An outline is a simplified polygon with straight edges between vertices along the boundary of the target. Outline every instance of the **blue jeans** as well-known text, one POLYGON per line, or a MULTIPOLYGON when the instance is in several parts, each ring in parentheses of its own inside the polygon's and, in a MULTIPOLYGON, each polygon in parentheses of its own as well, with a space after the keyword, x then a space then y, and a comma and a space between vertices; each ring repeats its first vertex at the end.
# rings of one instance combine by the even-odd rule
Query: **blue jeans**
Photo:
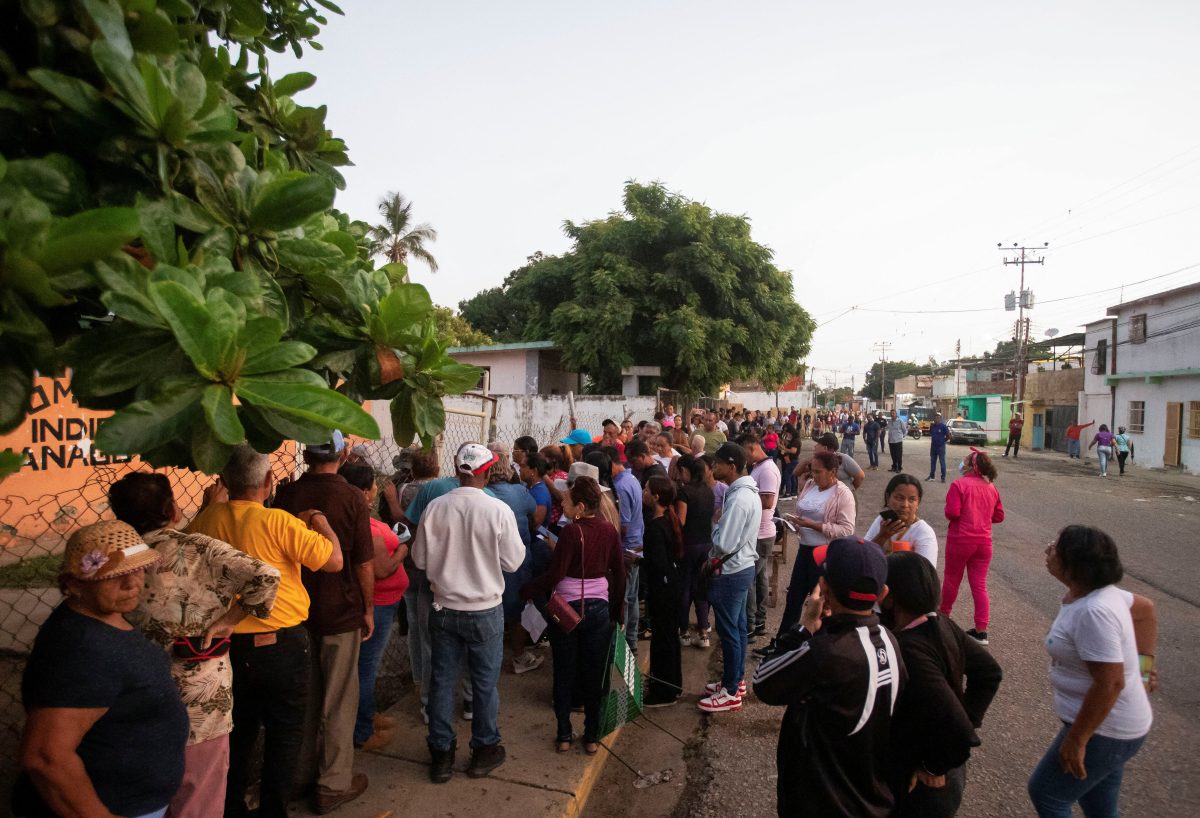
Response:
POLYGON ((625 625, 625 637, 631 651, 636 654, 638 642, 639 610, 639 589, 638 582, 640 566, 636 564, 627 566, 625 597, 626 610, 625 625))
POLYGON ((867 440, 866 444, 868 457, 869 461, 869 465, 877 467, 879 463, 878 448, 877 442, 873 440, 867 440))
POLYGON ((1076 439, 1067 438, 1067 451, 1069 458, 1080 458, 1080 441, 1076 439))
POLYGON ((498 687, 504 648, 504 621, 502 605, 479 611, 433 610, 430 617, 431 666, 428 713, 430 721, 427 743, 432 751, 441 752, 449 750, 455 739, 455 706, 457 683, 463 662, 466 658, 473 694, 472 749, 498 744, 501 740, 498 725, 499 698, 498 687))
POLYGON ((414 684, 418 687, 422 706, 427 706, 429 696, 430 664, 429 618, 432 611, 433 594, 425 570, 405 567, 411 583, 404 597, 409 626, 408 645, 411 671, 414 684))
POLYGON ((1080 780, 1062 771, 1058 759, 1059 749, 1069 729, 1069 725, 1064 725, 1037 766, 1028 783, 1028 792, 1039 818, 1071 818, 1073 803, 1079 803, 1086 818, 1119 818, 1118 801, 1124 766, 1141 748, 1145 737, 1129 740, 1114 739, 1094 734, 1087 744, 1085 754, 1086 779, 1080 780))
POLYGON ((734 696, 743 677, 743 670, 748 644, 748 625, 746 613, 746 599, 755 578, 755 566, 750 566, 733 574, 721 574, 714 578, 709 588, 709 603, 714 616, 722 647, 723 667, 722 686, 734 696))
POLYGON ((932 479, 935 475, 936 467, 940 461, 941 478, 944 480, 946 476, 946 456, 945 445, 931 448, 931 464, 929 478, 932 479))
POLYGON ((373 720, 376 713, 375 686, 378 670, 392 633, 400 602, 398 602, 392 605, 374 607, 374 630, 372 636, 361 645, 358 665, 359 687, 359 702, 353 738, 354 744, 358 745, 367 741, 374 733, 373 720))

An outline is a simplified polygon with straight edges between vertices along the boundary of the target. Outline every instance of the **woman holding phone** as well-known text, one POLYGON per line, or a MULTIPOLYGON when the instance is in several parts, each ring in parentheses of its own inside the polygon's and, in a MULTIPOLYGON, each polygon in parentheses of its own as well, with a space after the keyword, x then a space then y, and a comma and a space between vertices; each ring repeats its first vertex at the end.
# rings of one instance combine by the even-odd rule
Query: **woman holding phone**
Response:
POLYGON ((817 582, 818 570, 815 558, 815 549, 841 537, 853 536, 856 511, 854 493, 837 478, 838 454, 821 450, 812 456, 810 476, 800 491, 796 504, 796 513, 783 516, 798 530, 800 546, 793 568, 791 580, 787 593, 786 605, 780 627, 781 634, 798 622, 805 597, 817 582))
POLYGON ((887 485, 885 492, 885 507, 868 528, 864 538, 880 545, 886 555, 896 551, 913 551, 926 559, 936 568, 939 548, 936 534, 931 526, 919 517, 920 504, 923 498, 923 488, 920 479, 905 473, 894 475, 887 485))

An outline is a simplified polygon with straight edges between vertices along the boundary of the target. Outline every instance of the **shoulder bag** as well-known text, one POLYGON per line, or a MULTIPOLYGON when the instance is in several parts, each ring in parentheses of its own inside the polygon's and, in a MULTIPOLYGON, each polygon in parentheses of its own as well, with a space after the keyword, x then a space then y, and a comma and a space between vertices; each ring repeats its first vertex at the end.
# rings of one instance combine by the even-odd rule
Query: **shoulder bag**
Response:
MULTIPOLYGON (((579 623, 581 619, 581 613, 573 608, 559 592, 553 591, 546 606, 547 617, 565 634, 571 633, 579 623)), ((585 580, 582 575, 586 569, 585 556, 584 528, 576 523, 580 533, 580 561, 581 575, 580 579, 581 587, 580 608, 582 612, 585 602, 584 587, 585 580)))

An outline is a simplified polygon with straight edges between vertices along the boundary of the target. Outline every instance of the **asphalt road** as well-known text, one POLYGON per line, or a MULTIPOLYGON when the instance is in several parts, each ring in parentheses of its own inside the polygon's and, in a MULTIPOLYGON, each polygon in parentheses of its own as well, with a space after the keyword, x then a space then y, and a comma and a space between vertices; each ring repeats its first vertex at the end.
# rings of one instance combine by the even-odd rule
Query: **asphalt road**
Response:
MULTIPOLYGON (((1158 655, 1161 689, 1152 699, 1156 721, 1145 747, 1127 767, 1122 794, 1123 816, 1200 815, 1200 688, 1195 684, 1200 658, 1193 645, 1200 628, 1200 500, 1200 478, 1131 470, 1130 476, 1099 478, 1095 462, 1069 461, 1060 454, 1023 453, 1019 460, 1004 459, 993 449, 1000 472, 997 482, 1006 510, 1006 520, 994 530, 995 551, 989 579, 992 612, 989 630, 991 649, 1005 670, 1005 679, 980 732, 983 743, 969 762, 968 785, 960 816, 967 818, 1033 815, 1025 790, 1026 780, 1056 731, 1043 639, 1057 611, 1064 588, 1044 571, 1044 546, 1064 525, 1080 522, 1106 529, 1117 541, 1127 573, 1123 587, 1151 598, 1157 604, 1160 626, 1158 655)), ((692 710, 687 782, 674 809, 674 815, 775 815, 775 747, 781 711, 758 703, 751 695, 741 713, 704 716, 692 710)), ((596 792, 587 813, 598 815, 665 814, 659 792, 653 809, 626 780, 622 786, 596 792)), ((888 471, 870 472, 858 495, 858 530, 863 533, 881 506, 888 471)), ((944 542, 946 524, 942 511, 947 484, 928 482, 921 512, 944 542)), ((928 442, 905 441, 905 470, 924 478, 927 474, 928 442)), ((952 616, 965 628, 971 626, 972 600, 965 580, 952 616)), ((966 447, 950 447, 950 481, 966 447)), ((625 731, 619 744, 646 739, 641 731, 625 731)), ((604 778, 629 774, 609 767, 604 778)), ((783 609, 775 607, 769 614, 776 622, 783 609)), ((675 723, 681 734, 687 724, 675 723)))

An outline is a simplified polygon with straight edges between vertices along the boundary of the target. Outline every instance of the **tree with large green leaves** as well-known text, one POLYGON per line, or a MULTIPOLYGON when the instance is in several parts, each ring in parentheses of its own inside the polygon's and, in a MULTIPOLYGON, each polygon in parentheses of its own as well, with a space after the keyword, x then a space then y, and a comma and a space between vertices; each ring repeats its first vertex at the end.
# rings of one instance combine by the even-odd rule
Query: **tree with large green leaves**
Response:
POLYGON ((345 144, 325 128, 326 109, 295 101, 317 78, 302 71, 273 79, 267 55, 313 47, 326 12, 342 13, 326 0, 0 0, 0 67, 7 79, 0 93, 0 433, 14 429, 27 414, 34 375, 73 371, 72 392, 82 406, 115 412, 97 430, 96 448, 111 454, 139 454, 150 464, 218 471, 242 439, 267 452, 289 439, 318 443, 333 429, 375 439, 380 431, 362 400, 390 400, 397 438, 430 441, 443 428, 442 395, 471 388, 480 372, 449 359, 427 290, 406 280, 403 263, 373 268, 367 226, 333 209, 336 191, 345 184, 337 168, 350 163, 345 144))
POLYGON ((489 290, 459 305, 464 317, 494 320, 498 327, 522 314, 526 319, 520 335, 527 340, 551 339, 561 346, 567 364, 587 374, 592 392, 619 392, 622 367, 657 364, 662 370, 662 384, 693 394, 713 394, 718 386, 735 379, 756 378, 772 389, 800 370, 800 360, 808 353, 815 322, 794 299, 791 275, 774 267, 772 250, 753 241, 748 218, 721 213, 666 189, 663 185, 630 183, 625 186, 622 212, 581 224, 566 222, 565 232, 575 243, 569 252, 559 257, 543 257, 509 275, 499 292, 489 290))
POLYGON ((424 262, 433 273, 438 271, 438 263, 426 245, 437 240, 437 231, 427 223, 415 224, 412 214, 413 203, 397 192, 392 192, 380 200, 378 210, 383 219, 382 223, 371 227, 369 234, 372 252, 395 264, 406 264, 410 257, 424 262))
POLYGON ((866 381, 858 393, 860 396, 875 400, 882 400, 885 395, 892 395, 895 391, 895 380, 915 374, 929 373, 929 366, 909 361, 897 360, 884 363, 875 362, 867 374, 866 381), (886 375, 886 384, 882 379, 882 375, 886 375))

